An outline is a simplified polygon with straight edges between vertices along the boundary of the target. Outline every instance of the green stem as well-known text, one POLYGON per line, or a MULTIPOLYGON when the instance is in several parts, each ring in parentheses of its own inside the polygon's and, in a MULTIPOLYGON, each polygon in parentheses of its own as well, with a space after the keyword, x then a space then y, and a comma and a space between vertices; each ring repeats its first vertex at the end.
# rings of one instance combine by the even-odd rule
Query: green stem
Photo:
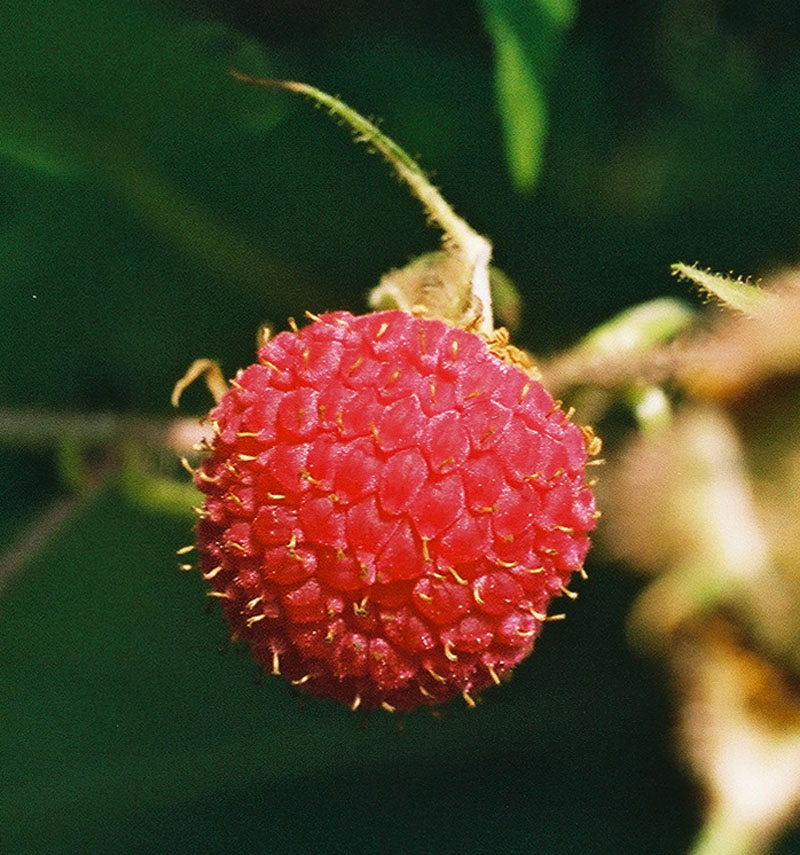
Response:
POLYGON ((188 453, 207 431, 202 430, 197 419, 188 418, 156 419, 109 413, 82 413, 54 412, 31 408, 27 409, 0 409, 0 445, 21 448, 51 448, 66 441, 78 443, 83 446, 97 446, 108 445, 126 437, 152 447, 166 447, 178 453, 188 453))
POLYGON ((113 463, 107 462, 95 470, 93 482, 89 483, 79 492, 54 500, 38 513, 12 544, 0 554, 0 595, 16 576, 31 560, 41 553, 70 520, 91 504, 110 483, 117 470, 113 463))
POLYGON ((485 333, 492 332, 493 324, 489 283, 489 262, 491 255, 491 245, 488 240, 474 231, 465 220, 458 216, 430 181, 414 159, 370 121, 337 98, 305 83, 252 77, 231 69, 230 74, 238 81, 259 86, 279 88, 308 97, 328 109, 331 114, 345 122, 355 133, 357 141, 364 142, 379 152, 422 203, 430 219, 441 227, 445 234, 445 243, 462 252, 472 268, 472 293, 480 301, 481 315, 479 327, 485 333))
POLYGON ((22 410, 0 409, 0 446, 31 449, 57 449, 57 460, 64 485, 71 493, 46 506, 0 556, 0 593, 27 563, 37 556, 74 516, 90 504, 101 491, 116 478, 118 485, 127 498, 148 509, 188 517, 200 496, 188 479, 179 482, 158 474, 150 463, 154 453, 165 448, 177 454, 191 454, 196 443, 208 435, 197 419, 184 418, 159 420, 113 414, 79 413, 58 413, 32 409, 22 410), (103 449, 101 461, 91 460, 83 453, 90 449, 103 449))

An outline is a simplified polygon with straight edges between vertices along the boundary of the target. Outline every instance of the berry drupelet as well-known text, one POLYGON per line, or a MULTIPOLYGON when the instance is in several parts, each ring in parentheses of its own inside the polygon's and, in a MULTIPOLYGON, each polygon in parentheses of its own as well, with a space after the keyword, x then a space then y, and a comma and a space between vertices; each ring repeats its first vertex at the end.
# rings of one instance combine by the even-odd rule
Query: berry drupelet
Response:
POLYGON ((581 568, 597 513, 584 475, 592 432, 576 427, 538 381, 493 353, 484 337, 440 322, 392 310, 360 316, 337 312, 316 318, 304 329, 281 333, 259 349, 258 362, 239 373, 210 416, 215 432, 209 453, 194 478, 206 497, 197 529, 203 575, 221 601, 235 636, 247 641, 257 662, 307 691, 353 707, 407 710, 441 703, 460 693, 471 706, 476 693, 499 680, 530 653, 553 597, 562 594, 573 573, 581 568))

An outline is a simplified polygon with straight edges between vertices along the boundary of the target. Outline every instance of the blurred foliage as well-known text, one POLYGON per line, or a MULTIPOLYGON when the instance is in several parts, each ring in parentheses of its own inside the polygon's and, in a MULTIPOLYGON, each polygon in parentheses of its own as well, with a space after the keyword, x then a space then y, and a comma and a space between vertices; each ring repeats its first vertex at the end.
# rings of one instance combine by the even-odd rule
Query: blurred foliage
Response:
POLYGON ((189 138, 203 139, 208 144, 231 144, 242 130, 269 131, 280 115, 272 105, 244 90, 231 87, 221 73, 229 64, 247 63, 268 71, 262 47, 220 23, 183 22, 174 15, 157 14, 145 4, 123 2, 108 4, 64 1, 59 3, 32 3, 24 10, 4 14, 0 66, 6 83, 2 105, 2 152, 48 175, 63 177, 114 168, 117 158, 145 146, 152 152, 165 151, 189 138))
POLYGON ((503 123, 506 154, 511 176, 518 190, 529 191, 534 188, 542 166, 543 152, 548 124, 546 83, 553 73, 564 32, 574 20, 577 10, 572 0, 483 0, 487 28, 493 40, 496 57, 496 93, 498 110, 503 123))
MULTIPOLYGON (((438 245, 414 202, 385 169, 318 112, 283 95, 236 84, 226 70, 306 80, 383 119, 383 128, 428 168, 457 212, 495 243, 495 259, 519 288, 523 305, 518 343, 544 355, 566 346, 630 305, 660 297, 696 299, 668 273, 678 259, 724 270, 766 271, 797 259, 800 194, 800 18, 789 0, 608 0, 462 3, 277 0, 52 1, 10 5, 0 11, 0 360, 0 439, 15 436, 4 414, 26 406, 57 412, 166 416, 172 384, 197 355, 220 360, 228 376, 252 358, 257 326, 332 308, 360 309, 383 273, 438 245)), ((0 575, 0 852, 32 852, 451 851, 670 853, 684 851, 700 824, 695 792, 672 754, 668 697, 663 678, 625 648, 624 616, 640 586, 597 557, 564 626, 551 626, 510 686, 490 692, 474 713, 455 706, 446 720, 411 715, 402 731, 389 718, 358 719, 323 702, 298 703, 277 680, 253 686, 247 652, 215 655, 225 631, 217 611, 205 618, 200 580, 176 570, 175 549, 190 540, 187 521, 143 509, 125 497, 138 476, 126 468, 121 480, 97 481, 47 547, 13 577, 0 575)), ((12 546, 66 492, 55 448, 18 446, 15 438, 0 457, 0 535, 12 546)), ((78 481, 99 462, 93 446, 64 449, 59 463, 78 481)), ((172 451, 147 460, 148 490, 177 468, 172 451)), ((202 412, 209 400, 197 387, 185 395, 184 412, 202 412)), ((783 855, 800 851, 797 833, 778 846, 783 855)))
POLYGON ((635 603, 628 621, 632 642, 667 661, 675 683, 678 745, 705 793, 704 826, 692 855, 766 855, 800 816, 800 565, 798 526, 798 366, 800 362, 800 270, 791 268, 764 280, 762 287, 685 266, 677 271, 726 304, 728 312, 709 312, 708 323, 661 356, 662 377, 679 390, 674 416, 625 443, 599 490, 608 518, 603 540, 628 567, 655 577, 635 603))

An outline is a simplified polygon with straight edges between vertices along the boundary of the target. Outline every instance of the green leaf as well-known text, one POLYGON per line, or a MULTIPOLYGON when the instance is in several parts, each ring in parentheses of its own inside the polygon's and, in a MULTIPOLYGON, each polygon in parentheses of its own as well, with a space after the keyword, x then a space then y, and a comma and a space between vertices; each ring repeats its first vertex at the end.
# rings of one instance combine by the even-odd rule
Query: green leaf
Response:
POLYGON ((564 33, 574 19, 576 8, 573 0, 483 0, 486 27, 494 43, 496 63, 495 79, 496 101, 503 125, 506 156, 511 176, 517 189, 527 193, 535 187, 541 170, 548 127, 546 86, 555 66, 564 33))
POLYGON ((769 294, 748 279, 736 278, 701 269, 696 265, 688 265, 684 263, 674 263, 671 268, 674 275, 681 279, 690 281, 696 285, 703 293, 719 300, 722 304, 746 314, 752 315, 757 314, 769 298, 769 294))

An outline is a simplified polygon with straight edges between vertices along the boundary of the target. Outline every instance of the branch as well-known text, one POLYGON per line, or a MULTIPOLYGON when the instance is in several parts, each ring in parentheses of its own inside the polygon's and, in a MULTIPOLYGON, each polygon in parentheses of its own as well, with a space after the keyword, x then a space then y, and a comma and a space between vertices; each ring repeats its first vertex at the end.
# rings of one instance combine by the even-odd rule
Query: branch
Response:
POLYGON ((107 445, 127 439, 155 448, 166 448, 180 454, 189 453, 197 443, 210 437, 211 431, 201 424, 199 418, 181 418, 159 419, 111 413, 54 412, 36 408, 20 409, 0 408, 0 445, 32 449, 51 448, 67 439, 89 446, 107 445))

